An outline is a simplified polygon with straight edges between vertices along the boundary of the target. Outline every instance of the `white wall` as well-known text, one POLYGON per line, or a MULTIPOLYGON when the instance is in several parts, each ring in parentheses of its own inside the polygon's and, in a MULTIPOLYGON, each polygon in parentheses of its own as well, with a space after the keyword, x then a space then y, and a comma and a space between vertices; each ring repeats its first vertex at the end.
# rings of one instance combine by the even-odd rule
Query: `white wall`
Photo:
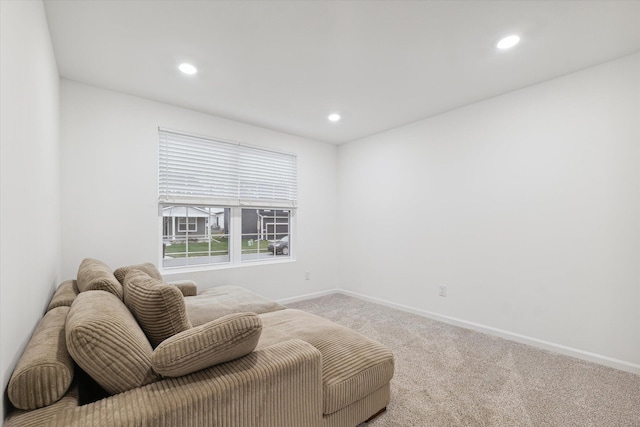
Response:
POLYGON ((528 341, 569 347, 568 352, 640 373, 640 53, 341 146, 339 152, 340 287, 429 315, 448 316, 448 320, 528 341), (437 284, 448 285, 448 297, 438 297, 437 284))
POLYGON ((334 146, 119 93, 63 80, 61 86, 62 212, 63 277, 75 277, 80 261, 87 256, 101 259, 112 267, 148 261, 158 264, 161 243, 157 202, 157 174, 158 126, 292 152, 298 154, 299 194, 299 208, 297 212, 297 232, 296 262, 257 266, 250 266, 178 275, 164 275, 169 279, 194 278, 202 289, 221 284, 242 285, 271 298, 286 298, 335 288, 337 281, 336 221, 337 217, 337 150, 334 146), (311 272, 311 280, 304 281, 304 271, 311 272))
MULTIPOLYGON (((0 6, 0 93, 1 97, 0 118, 0 321, 1 328, 0 369, 2 389, 6 386, 17 360, 42 315, 60 277, 59 130, 59 78, 42 2, 1 1, 0 6)), ((6 406, 3 398, 0 409, 3 419, 6 406)))

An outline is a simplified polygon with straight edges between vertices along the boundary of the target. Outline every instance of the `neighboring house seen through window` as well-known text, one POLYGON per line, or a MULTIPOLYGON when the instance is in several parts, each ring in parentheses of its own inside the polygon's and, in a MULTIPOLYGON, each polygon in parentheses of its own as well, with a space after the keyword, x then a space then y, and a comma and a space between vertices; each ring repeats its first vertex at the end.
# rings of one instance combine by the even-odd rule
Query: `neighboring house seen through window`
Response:
POLYGON ((227 226, 229 222, 230 209, 221 207, 195 206, 163 206, 162 210, 163 230, 162 240, 163 244, 163 267, 178 267, 224 263, 228 263, 230 259, 229 244, 229 232, 227 226), (189 224, 188 228, 179 226, 181 224, 189 224))
POLYGON ((159 202, 162 219, 162 267, 169 268, 276 260, 290 258, 292 254, 293 228, 297 195, 297 161, 294 155, 217 140, 178 133, 161 129, 159 153, 159 202))

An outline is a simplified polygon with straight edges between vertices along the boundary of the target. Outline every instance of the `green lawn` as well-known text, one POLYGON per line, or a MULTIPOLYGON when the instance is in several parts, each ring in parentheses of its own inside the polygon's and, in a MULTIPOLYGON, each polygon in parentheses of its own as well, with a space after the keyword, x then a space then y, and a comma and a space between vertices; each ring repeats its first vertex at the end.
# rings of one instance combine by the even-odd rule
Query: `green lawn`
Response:
MULTIPOLYGON (((215 255, 224 255, 228 254, 228 239, 226 238, 218 238, 210 241, 210 247, 208 242, 188 242, 188 252, 189 257, 215 255)), ((165 249, 165 254, 174 258, 180 258, 185 257, 187 249, 187 244, 184 243, 167 245, 165 249)))
MULTIPOLYGON (((188 245, 188 257, 216 255, 227 255, 229 250, 228 238, 223 237, 210 240, 210 248, 208 242, 189 242, 188 245)), ((250 239, 243 239, 242 244, 242 253, 246 254, 267 252, 267 247, 270 241, 264 240, 253 240, 253 245, 249 246, 250 239)), ((175 258, 180 258, 185 257, 187 249, 187 245, 184 243, 167 245, 165 249, 165 255, 175 258)))
POLYGON ((242 239, 242 254, 253 253, 261 253, 266 252, 269 242, 268 240, 264 240, 242 239), (249 246, 249 241, 252 241, 252 246, 249 246))

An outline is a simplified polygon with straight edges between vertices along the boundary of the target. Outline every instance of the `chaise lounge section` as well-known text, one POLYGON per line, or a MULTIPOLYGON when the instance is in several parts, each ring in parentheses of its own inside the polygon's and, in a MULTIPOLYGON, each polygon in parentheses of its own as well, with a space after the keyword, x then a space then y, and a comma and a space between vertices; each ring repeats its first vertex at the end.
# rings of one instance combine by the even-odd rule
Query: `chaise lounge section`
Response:
POLYGON ((306 312, 291 309, 240 287, 224 286, 208 289, 198 294, 195 283, 166 284, 153 264, 133 265, 113 271, 99 260, 85 259, 79 268, 77 280, 61 284, 17 365, 7 388, 8 397, 15 407, 5 421, 5 426, 197 426, 288 427, 355 426, 384 410, 390 399, 390 382, 394 369, 393 355, 386 347, 347 328, 306 312))

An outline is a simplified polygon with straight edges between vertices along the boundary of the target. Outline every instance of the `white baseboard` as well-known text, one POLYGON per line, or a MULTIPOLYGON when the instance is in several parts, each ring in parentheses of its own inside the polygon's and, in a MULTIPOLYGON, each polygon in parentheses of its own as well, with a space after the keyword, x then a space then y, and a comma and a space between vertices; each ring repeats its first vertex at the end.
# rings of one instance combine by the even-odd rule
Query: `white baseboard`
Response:
POLYGON ((308 294, 292 297, 282 299, 278 299, 277 302, 284 305, 291 303, 319 297, 337 293, 341 293, 341 290, 336 288, 334 289, 326 290, 308 294))
POLYGON ((427 311, 373 297, 368 296, 355 292, 340 289, 336 289, 332 291, 321 292, 316 295, 302 297, 294 299, 297 301, 318 296, 329 294, 333 292, 357 298, 424 317, 439 321, 456 326, 503 338, 553 352, 610 367, 635 374, 640 376, 640 365, 590 352, 585 351, 519 334, 496 328, 479 324, 472 322, 427 311))

